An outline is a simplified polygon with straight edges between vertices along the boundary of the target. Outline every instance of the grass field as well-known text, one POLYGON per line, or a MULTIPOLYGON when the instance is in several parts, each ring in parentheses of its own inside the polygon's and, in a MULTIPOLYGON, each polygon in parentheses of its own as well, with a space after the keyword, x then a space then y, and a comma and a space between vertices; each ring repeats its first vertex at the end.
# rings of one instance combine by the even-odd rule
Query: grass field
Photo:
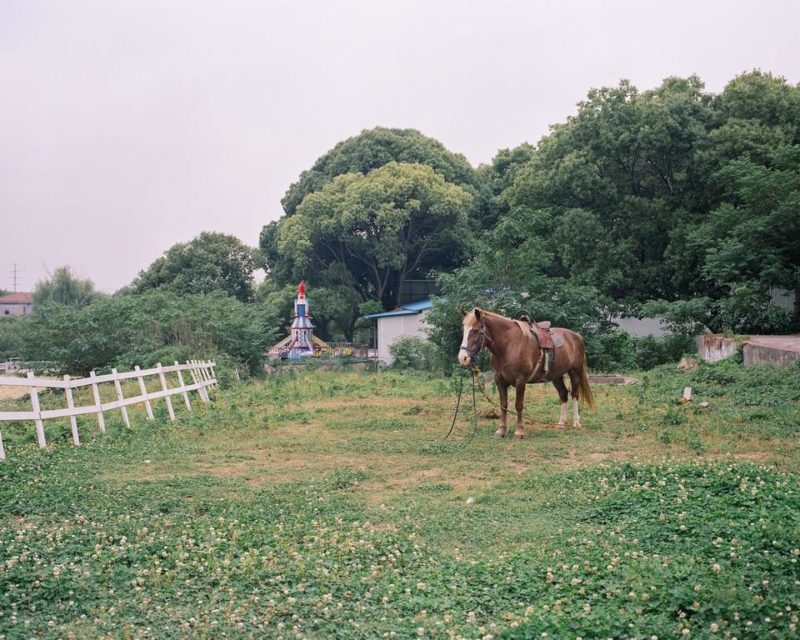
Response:
MULTIPOLYGON (((3 427, 8 459, 0 464, 0 638, 240 638, 795 638, 800 597, 800 368, 787 372, 723 363, 684 373, 666 366, 643 375, 634 386, 595 386, 598 410, 584 413, 582 430, 529 425, 523 441, 490 439, 497 422, 484 401, 476 437, 465 418, 445 442, 454 404, 454 381, 393 373, 370 374, 319 372, 287 374, 217 392, 214 402, 169 422, 160 404, 154 424, 135 411, 131 430, 109 415, 109 433, 99 438, 90 418, 81 426, 82 448, 71 448, 67 423, 48 425, 49 450, 36 450, 32 425, 3 427), (692 403, 679 402, 686 385, 695 390, 692 403)), ((529 388, 528 413, 544 421, 557 420, 559 408, 553 387, 529 388)))

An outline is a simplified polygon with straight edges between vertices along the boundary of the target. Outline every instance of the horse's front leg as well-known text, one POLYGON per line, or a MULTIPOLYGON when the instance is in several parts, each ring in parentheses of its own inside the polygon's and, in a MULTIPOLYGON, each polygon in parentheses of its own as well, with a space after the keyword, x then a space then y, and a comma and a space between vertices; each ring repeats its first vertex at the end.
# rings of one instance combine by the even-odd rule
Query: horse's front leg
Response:
POLYGON ((516 393, 515 406, 517 414, 517 423, 515 433, 515 439, 522 439, 524 436, 524 424, 523 415, 524 397, 526 389, 526 382, 516 385, 516 393))
POLYGON ((496 376, 495 379, 495 383, 498 390, 500 403, 501 423, 499 427, 494 434, 494 438, 504 438, 507 432, 507 419, 508 397, 508 385, 503 380, 496 376))

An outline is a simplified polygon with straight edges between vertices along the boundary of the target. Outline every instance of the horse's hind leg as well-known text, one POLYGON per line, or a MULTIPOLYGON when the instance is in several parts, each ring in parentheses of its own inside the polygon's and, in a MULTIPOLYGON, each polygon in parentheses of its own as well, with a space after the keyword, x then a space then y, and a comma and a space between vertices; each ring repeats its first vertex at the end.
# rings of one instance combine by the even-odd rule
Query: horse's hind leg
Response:
POLYGON ((524 422, 523 415, 524 397, 526 389, 526 382, 516 385, 516 390, 515 407, 517 414, 517 423, 515 433, 515 439, 522 439, 524 436, 524 422))
MULTIPOLYGON (((579 388, 581 375, 579 371, 573 369, 569 371, 569 375, 571 383, 571 392, 573 400, 573 427, 582 427, 579 411, 579 388)), ((566 411, 564 417, 566 422, 566 411)))
POLYGON ((507 430, 507 419, 508 397, 508 385, 503 381, 495 377, 495 383, 498 390, 501 410, 501 423, 498 429, 493 434, 495 438, 501 438, 505 437, 507 430))
POLYGON ((569 393, 563 378, 564 377, 560 376, 553 380, 553 384, 557 391, 561 402, 561 410, 559 422, 559 426, 566 426, 568 414, 568 404, 569 393))

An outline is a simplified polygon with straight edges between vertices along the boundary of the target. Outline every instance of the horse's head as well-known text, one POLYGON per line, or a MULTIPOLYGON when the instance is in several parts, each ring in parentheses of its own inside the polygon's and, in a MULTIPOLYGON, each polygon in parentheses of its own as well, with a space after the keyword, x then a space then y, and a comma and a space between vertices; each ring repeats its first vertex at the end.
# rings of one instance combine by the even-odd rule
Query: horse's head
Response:
POLYGON ((458 361, 461 366, 469 366, 475 357, 484 346, 487 340, 487 336, 485 330, 484 320, 480 309, 476 308, 469 312, 462 311, 463 319, 462 321, 463 333, 462 341, 458 353, 458 361))

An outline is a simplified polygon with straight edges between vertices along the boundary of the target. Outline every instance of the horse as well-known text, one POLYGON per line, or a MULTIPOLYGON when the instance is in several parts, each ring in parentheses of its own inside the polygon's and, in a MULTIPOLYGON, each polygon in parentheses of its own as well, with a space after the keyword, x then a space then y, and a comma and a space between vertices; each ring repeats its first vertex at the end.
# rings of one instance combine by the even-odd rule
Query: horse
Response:
MULTIPOLYGON (((516 401, 517 423, 514 437, 520 439, 524 437, 524 424, 522 414, 526 384, 548 381, 552 382, 561 400, 559 427, 565 427, 567 422, 569 393, 563 376, 569 375, 573 402, 573 427, 581 427, 578 400, 582 397, 591 408, 596 408, 589 381, 584 342, 580 334, 565 328, 553 327, 550 331, 555 349, 549 369, 546 365, 545 350, 540 346, 542 339, 537 337, 533 326, 521 320, 516 320, 477 308, 468 312, 462 311, 463 336, 458 355, 458 362, 464 367, 470 366, 476 356, 485 346, 491 353, 490 361, 500 398, 501 424, 494 434, 496 438, 505 437, 507 431, 508 387, 513 385, 516 390, 516 401)), ((540 327, 547 327, 550 323, 541 323, 540 327)))

